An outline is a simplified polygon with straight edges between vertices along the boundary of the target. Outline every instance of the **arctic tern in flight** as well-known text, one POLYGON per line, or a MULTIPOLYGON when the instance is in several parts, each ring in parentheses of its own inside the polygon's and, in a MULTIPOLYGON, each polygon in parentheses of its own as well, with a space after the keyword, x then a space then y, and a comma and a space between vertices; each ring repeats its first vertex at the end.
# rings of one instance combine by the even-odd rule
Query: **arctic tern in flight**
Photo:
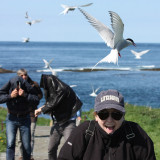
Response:
POLYGON ((100 88, 100 87, 95 90, 94 89, 93 85, 92 88, 93 91, 90 95, 90 96, 95 97, 98 95, 96 94, 97 92, 100 88))
POLYGON ((23 38, 22 42, 26 43, 30 41, 30 38, 23 38))
POLYGON ((52 59, 48 62, 47 60, 43 59, 43 60, 45 64, 44 68, 49 68, 51 63, 52 63, 53 59, 52 59))
POLYGON ((149 50, 145 50, 140 52, 137 52, 133 50, 130 51, 135 55, 135 59, 141 59, 141 56, 147 53, 148 51, 149 53, 149 50))
POLYGON ((26 24, 29 24, 31 26, 33 24, 41 22, 41 20, 31 20, 31 17, 28 16, 28 12, 26 12, 25 18, 28 19, 30 19, 30 21, 27 21, 26 24))
POLYGON ((124 39, 123 37, 124 25, 121 19, 118 14, 112 11, 109 11, 109 13, 111 17, 111 23, 114 33, 105 25, 103 24, 99 21, 80 8, 78 8, 82 13, 88 20, 93 27, 98 31, 102 39, 103 39, 107 46, 108 46, 112 49, 110 53, 96 64, 92 69, 93 70, 96 66, 97 65, 104 62, 113 63, 118 65, 118 54, 121 58, 120 52, 122 49, 127 47, 130 45, 134 45, 135 47, 135 44, 133 40, 129 38, 128 39, 124 39))
POLYGON ((64 11, 63 11, 59 14, 64 14, 64 15, 68 13, 70 11, 74 11, 76 8, 81 7, 86 7, 92 5, 94 3, 89 3, 89 4, 78 6, 68 6, 63 4, 61 5, 64 9, 64 11))

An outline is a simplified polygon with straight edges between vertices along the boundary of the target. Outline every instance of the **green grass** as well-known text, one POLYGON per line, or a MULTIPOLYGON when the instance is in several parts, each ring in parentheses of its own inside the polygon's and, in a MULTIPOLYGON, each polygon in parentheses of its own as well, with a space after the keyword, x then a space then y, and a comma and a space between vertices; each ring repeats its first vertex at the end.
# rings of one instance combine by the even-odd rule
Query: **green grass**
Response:
POLYGON ((5 108, 1 107, 0 108, 0 152, 1 152, 5 151, 6 147, 6 136, 5 131, 6 131, 5 127, 5 123, 4 123, 6 118, 7 112, 7 110, 5 108))
MULTIPOLYGON (((147 133, 151 138, 154 144, 155 151, 156 155, 156 159, 159 160, 160 158, 160 154, 159 150, 160 146, 160 109, 151 109, 147 107, 141 106, 136 106, 128 104, 125 105, 126 111, 125 119, 129 121, 133 121, 139 124, 147 133)), ((6 147, 6 139, 5 132, 5 128, 4 126, 4 131, 2 132, 0 127, 0 152, 5 151, 6 147)), ((90 120, 94 119, 93 113, 94 111, 93 109, 85 113, 84 111, 82 114, 82 121, 86 120, 90 120)), ((42 125, 40 126, 49 125, 50 123, 50 119, 40 118, 38 118, 37 125, 42 125)), ((7 110, 1 107, 0 108, 0 122, 5 121, 7 110)))
POLYGON ((160 154, 159 150, 160 146, 160 109, 152 109, 141 106, 135 106, 127 104, 126 107, 126 114, 125 119, 131 121, 137 122, 147 133, 150 137, 154 143, 155 152, 157 160, 159 160, 160 158, 160 154))

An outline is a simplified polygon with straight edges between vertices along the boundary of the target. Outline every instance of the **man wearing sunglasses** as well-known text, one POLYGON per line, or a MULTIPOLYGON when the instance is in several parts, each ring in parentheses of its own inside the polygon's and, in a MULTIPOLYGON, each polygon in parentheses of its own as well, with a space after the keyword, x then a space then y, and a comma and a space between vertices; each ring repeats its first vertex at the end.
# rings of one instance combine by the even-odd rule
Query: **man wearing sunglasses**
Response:
POLYGON ((75 129, 74 129, 72 133, 62 148, 59 155, 58 160, 118 160, 156 160, 154 151, 153 142, 147 134, 138 124, 133 122, 125 121, 124 117, 125 115, 124 101, 124 97, 116 90, 106 90, 108 91, 103 91, 99 93, 95 100, 94 113, 95 117, 95 121, 90 121, 92 122, 87 121, 83 123, 75 129), (85 137, 90 136, 89 140, 85 137))

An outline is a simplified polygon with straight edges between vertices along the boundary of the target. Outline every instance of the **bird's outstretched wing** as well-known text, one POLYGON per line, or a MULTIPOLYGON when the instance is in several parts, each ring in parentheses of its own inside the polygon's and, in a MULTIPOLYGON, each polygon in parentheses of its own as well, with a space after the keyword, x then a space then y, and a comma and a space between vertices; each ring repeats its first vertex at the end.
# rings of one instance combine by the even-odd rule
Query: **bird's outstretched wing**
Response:
POLYGON ((27 20, 29 18, 28 13, 27 11, 25 17, 27 20))
POLYGON ((33 20, 32 23, 33 24, 41 22, 41 20, 33 20))
POLYGON ((88 3, 88 4, 77 6, 80 7, 86 7, 92 5, 94 3, 88 3))
POLYGON ((48 62, 44 59, 43 60, 45 64, 44 68, 48 68, 49 66, 48 62))
POLYGON ((96 94, 97 92, 100 88, 100 87, 96 89, 95 92, 96 94))
POLYGON ((87 18, 90 23, 99 33, 101 37, 104 41, 109 47, 113 48, 113 41, 114 35, 112 31, 106 26, 95 18, 91 16, 86 12, 80 8, 78 8, 83 15, 87 18))
POLYGON ((26 19, 30 19, 32 18, 28 16, 28 12, 26 12, 25 17, 26 19))
POLYGON ((124 24, 123 23, 121 19, 118 14, 112 11, 109 11, 109 13, 111 17, 111 23, 114 33, 114 47, 117 43, 118 42, 123 39, 124 24))
POLYGON ((146 50, 139 52, 140 57, 141 56, 147 53, 148 51, 149 53, 149 50, 146 50))
POLYGON ((54 59, 55 58, 51 59, 49 62, 49 66, 51 64, 54 59))
POLYGON ((65 8, 69 8, 69 6, 62 4, 61 3, 61 7, 65 9, 65 8))

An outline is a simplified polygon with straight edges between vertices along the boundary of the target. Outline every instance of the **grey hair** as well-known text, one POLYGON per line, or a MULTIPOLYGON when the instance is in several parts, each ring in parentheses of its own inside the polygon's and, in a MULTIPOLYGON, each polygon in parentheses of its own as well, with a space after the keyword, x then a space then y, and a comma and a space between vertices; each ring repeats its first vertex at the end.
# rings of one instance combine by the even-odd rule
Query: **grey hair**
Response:
POLYGON ((27 74, 27 70, 26 70, 22 68, 23 69, 19 69, 17 72, 18 77, 19 76, 23 74, 27 74))

